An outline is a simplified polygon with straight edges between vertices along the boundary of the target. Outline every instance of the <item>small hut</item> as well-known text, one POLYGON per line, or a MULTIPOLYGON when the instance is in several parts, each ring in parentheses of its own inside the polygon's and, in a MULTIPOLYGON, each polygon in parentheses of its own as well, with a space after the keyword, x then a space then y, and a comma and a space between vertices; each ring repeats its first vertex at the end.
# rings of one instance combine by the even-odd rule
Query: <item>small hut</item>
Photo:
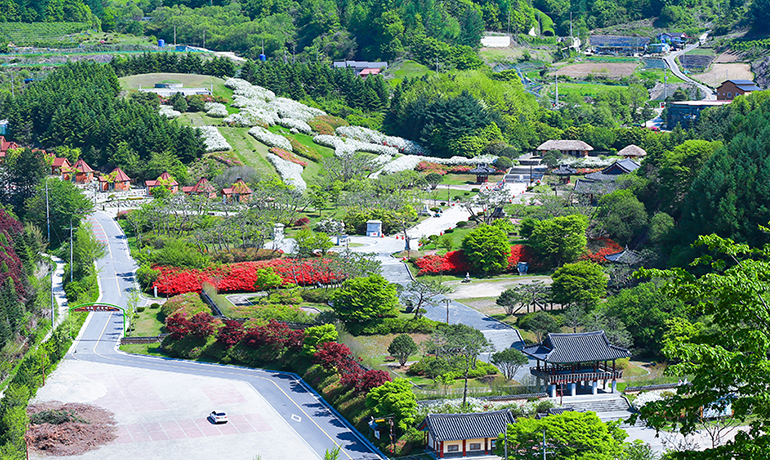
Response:
POLYGON ((151 190, 156 187, 163 186, 167 187, 171 193, 176 194, 179 190, 179 186, 176 180, 165 170, 156 180, 146 180, 145 183, 147 190, 148 194, 151 194, 151 190))
POLYGON ((240 178, 238 178, 231 188, 223 188, 222 193, 225 198, 226 202, 239 203, 243 203, 248 201, 252 192, 245 182, 240 178))
POLYGON ((468 172, 476 175, 476 183, 480 184, 488 182, 488 176, 495 173, 496 169, 494 167, 484 164, 481 164, 468 172))
POLYGON ((647 152, 643 149, 633 144, 631 144, 620 150, 616 155, 629 159, 641 158, 647 155, 647 152))
POLYGON ((104 192, 112 190, 119 191, 126 191, 130 190, 130 177, 119 167, 113 170, 109 175, 103 175, 98 177, 99 185, 99 190, 104 192))
POLYGON ((204 196, 208 198, 216 198, 216 190, 212 184, 205 178, 201 177, 195 185, 191 186, 183 186, 182 189, 183 193, 190 195, 195 195, 204 196))
POLYGON ((551 170, 551 174, 558 177, 560 184, 565 184, 569 183, 571 176, 577 174, 577 170, 568 165, 562 164, 557 168, 552 171, 551 170))
POLYGON ((74 181, 77 183, 89 183, 93 179, 94 175, 94 171, 81 157, 74 165, 71 170, 74 174, 74 181))

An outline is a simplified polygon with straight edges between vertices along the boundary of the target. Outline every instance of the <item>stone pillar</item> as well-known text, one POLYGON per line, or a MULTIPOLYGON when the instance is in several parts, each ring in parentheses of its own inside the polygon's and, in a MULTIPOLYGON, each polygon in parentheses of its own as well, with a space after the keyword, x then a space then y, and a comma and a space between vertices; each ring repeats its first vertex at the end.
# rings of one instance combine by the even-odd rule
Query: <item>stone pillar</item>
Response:
POLYGON ((556 385, 549 385, 548 388, 548 392, 551 398, 556 398, 556 385))
POLYGON ((366 235, 369 237, 378 237, 378 238, 382 236, 382 221, 378 220, 368 220, 367 223, 367 231, 366 235))
POLYGON ((617 382, 613 378, 611 385, 611 391, 612 393, 616 393, 617 382))
POLYGON ((573 383, 570 383, 569 385, 571 396, 576 396, 576 389, 577 385, 574 381, 573 383))
POLYGON ((593 381, 592 384, 592 394, 595 395, 597 394, 598 390, 598 381, 593 381))

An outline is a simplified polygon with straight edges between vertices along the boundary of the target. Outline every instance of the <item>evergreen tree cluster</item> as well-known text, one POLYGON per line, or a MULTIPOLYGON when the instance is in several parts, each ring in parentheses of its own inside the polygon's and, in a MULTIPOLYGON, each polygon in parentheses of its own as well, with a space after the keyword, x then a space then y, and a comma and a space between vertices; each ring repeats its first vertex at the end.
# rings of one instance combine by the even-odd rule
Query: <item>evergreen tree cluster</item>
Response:
POLYGON ((181 162, 189 163, 203 155, 203 145, 199 135, 194 129, 181 126, 160 116, 155 106, 119 97, 120 86, 112 67, 89 63, 68 63, 51 74, 45 80, 32 84, 21 94, 7 102, 6 106, 12 132, 11 137, 21 144, 35 144, 47 148, 62 146, 81 149, 83 158, 90 164, 103 166, 146 165, 160 158, 169 165, 181 162))
POLYGON ((265 87, 276 93, 276 95, 299 100, 309 97, 315 100, 339 101, 353 108, 368 112, 376 112, 387 108, 390 96, 389 86, 380 75, 370 76, 364 79, 359 77, 350 69, 334 68, 318 62, 302 63, 260 62, 248 61, 241 69, 241 77, 253 84, 265 87))
POLYGON ((234 76, 237 69, 232 60, 226 57, 203 58, 199 54, 167 52, 159 53, 145 53, 135 56, 117 56, 109 63, 118 77, 149 73, 176 73, 210 75, 223 78, 234 76))

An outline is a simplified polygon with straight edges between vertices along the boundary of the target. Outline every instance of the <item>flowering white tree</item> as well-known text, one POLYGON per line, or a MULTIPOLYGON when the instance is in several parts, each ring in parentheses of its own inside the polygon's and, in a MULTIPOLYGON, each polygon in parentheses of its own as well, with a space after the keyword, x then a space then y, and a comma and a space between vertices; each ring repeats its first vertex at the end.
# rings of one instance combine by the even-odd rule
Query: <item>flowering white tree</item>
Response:
POLYGON ((231 147, 216 127, 212 126, 202 126, 197 128, 201 133, 207 152, 224 151, 231 150, 231 147))
POLYGON ((228 112, 225 105, 220 103, 210 102, 206 102, 204 106, 204 110, 206 111, 206 114, 212 117, 221 118, 228 116, 228 112))
POLYGON ((303 191, 308 187, 302 176, 303 166, 285 160, 271 153, 267 155, 268 160, 273 164, 284 182, 288 185, 293 185, 298 190, 303 191))
POLYGON ((282 135, 275 134, 259 126, 255 126, 247 132, 252 136, 261 142, 272 147, 277 147, 289 151, 293 151, 290 141, 282 135))

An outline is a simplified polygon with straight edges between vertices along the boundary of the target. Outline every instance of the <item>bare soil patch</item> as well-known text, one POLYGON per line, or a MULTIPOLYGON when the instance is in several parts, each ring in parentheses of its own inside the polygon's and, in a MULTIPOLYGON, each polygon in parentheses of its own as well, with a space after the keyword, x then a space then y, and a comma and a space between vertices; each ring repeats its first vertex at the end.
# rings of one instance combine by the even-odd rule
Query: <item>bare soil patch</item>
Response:
POLYGON ((713 63, 709 72, 691 75, 692 78, 701 82, 706 85, 714 87, 718 86, 728 79, 735 80, 739 79, 750 80, 754 80, 754 75, 749 64, 734 62, 732 63, 713 63))
POLYGON ((726 63, 735 62, 739 60, 739 54, 735 52, 725 52, 720 55, 713 61, 716 63, 726 63))
POLYGON ((556 75, 572 77, 585 77, 589 75, 600 75, 614 78, 618 78, 632 75, 638 66, 638 63, 599 63, 584 63, 565 66, 556 71, 556 75))
POLYGON ((59 415, 66 414, 62 417, 66 422, 55 424, 49 423, 31 424, 26 434, 30 448, 45 455, 58 456, 69 456, 80 455, 86 452, 97 449, 101 446, 109 443, 116 439, 115 421, 112 413, 99 407, 88 404, 76 403, 63 403, 58 400, 31 405, 26 409, 29 416, 34 419, 34 415, 46 412, 59 415))

